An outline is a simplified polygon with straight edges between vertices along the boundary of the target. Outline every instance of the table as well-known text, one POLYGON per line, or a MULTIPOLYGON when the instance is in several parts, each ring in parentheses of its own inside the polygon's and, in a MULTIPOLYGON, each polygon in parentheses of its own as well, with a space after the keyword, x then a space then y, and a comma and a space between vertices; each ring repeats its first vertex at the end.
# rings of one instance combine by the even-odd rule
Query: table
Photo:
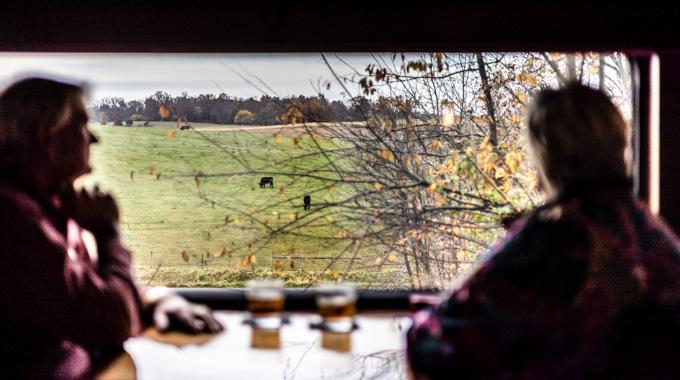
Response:
POLYGON ((314 314, 295 313, 290 315, 290 322, 280 329, 280 349, 251 348, 252 328, 242 322, 247 318, 247 313, 218 311, 216 316, 226 327, 226 332, 214 335, 205 334, 196 336, 176 332, 161 334, 153 329, 147 330, 142 336, 129 339, 124 346, 126 352, 100 375, 99 379, 115 379, 126 378, 143 380, 160 379, 272 379, 295 380, 344 379, 407 379, 408 375, 404 359, 405 333, 411 323, 410 316, 393 314, 369 315, 359 315, 355 318, 359 328, 350 334, 350 351, 344 352, 323 348, 321 342, 322 332, 309 327, 311 322, 318 322, 318 316, 314 314))

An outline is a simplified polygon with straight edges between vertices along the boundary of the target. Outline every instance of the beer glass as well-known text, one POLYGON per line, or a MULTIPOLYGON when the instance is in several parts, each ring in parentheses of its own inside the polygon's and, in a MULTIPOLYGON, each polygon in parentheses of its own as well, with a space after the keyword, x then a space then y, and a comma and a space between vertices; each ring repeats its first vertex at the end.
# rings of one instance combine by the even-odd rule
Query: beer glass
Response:
POLYGON ((350 285, 323 285, 317 288, 316 300, 319 312, 323 319, 322 323, 322 327, 325 331, 333 333, 346 333, 351 332, 354 328, 354 316, 356 312, 355 304, 357 299, 356 289, 350 285))
POLYGON ((248 307, 251 317, 251 324, 254 329, 259 329, 272 330, 280 328, 282 324, 282 312, 284 308, 284 301, 283 282, 279 280, 252 280, 248 282, 246 296, 248 300, 248 307))

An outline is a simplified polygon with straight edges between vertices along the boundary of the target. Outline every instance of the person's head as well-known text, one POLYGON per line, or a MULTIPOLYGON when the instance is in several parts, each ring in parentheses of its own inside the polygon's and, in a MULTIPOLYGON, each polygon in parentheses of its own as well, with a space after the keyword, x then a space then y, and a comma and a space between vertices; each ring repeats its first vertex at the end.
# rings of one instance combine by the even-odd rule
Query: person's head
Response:
POLYGON ((5 174, 27 182, 46 181, 53 185, 72 180, 90 171, 89 160, 89 145, 97 141, 87 128, 88 117, 84 101, 85 94, 82 87, 68 83, 44 78, 32 77, 17 81, 4 90, 0 97, 0 170, 5 174))
POLYGON ((528 114, 528 138, 531 155, 538 172, 542 189, 548 197, 555 195, 569 186, 586 182, 628 179, 631 175, 632 165, 631 130, 615 106, 606 95, 602 92, 574 82, 560 89, 546 89, 537 94, 528 114))

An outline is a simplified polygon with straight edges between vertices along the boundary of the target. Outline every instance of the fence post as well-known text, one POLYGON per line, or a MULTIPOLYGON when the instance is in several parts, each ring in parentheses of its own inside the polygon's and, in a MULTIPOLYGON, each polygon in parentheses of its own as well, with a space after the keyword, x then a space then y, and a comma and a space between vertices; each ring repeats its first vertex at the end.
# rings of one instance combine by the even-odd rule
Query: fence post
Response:
POLYGON ((331 251, 331 256, 330 269, 332 272, 333 268, 333 254, 331 251))
POLYGON ((271 255, 271 269, 273 272, 274 266, 274 254, 272 250, 271 255))
POLYGON ((204 267, 203 269, 204 261, 204 255, 202 252, 201 257, 201 268, 203 271, 204 267))
POLYGON ((153 251, 151 251, 150 264, 151 267, 153 267, 153 251))
POLYGON ((305 254, 303 253, 302 252, 301 268, 304 272, 304 264, 305 254))

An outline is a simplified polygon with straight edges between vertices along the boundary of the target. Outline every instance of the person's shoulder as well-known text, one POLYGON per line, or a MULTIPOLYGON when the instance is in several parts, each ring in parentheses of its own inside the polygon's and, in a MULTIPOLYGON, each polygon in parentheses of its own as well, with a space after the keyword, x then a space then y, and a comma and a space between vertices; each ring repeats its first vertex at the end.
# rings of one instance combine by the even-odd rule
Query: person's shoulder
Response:
POLYGON ((505 237, 493 247, 489 256, 497 265, 522 266, 540 261, 550 256, 554 259, 564 258, 572 252, 577 252, 579 247, 587 246, 588 242, 587 232, 584 225, 580 223, 573 205, 569 204, 547 204, 530 212, 514 221, 507 229, 505 237))
POLYGON ((6 182, 0 182, 0 214, 12 217, 11 218, 3 217, 7 222, 10 219, 15 223, 19 220, 25 219, 28 220, 36 219, 39 215, 43 214, 43 209, 39 202, 28 194, 22 191, 17 187, 6 182))

